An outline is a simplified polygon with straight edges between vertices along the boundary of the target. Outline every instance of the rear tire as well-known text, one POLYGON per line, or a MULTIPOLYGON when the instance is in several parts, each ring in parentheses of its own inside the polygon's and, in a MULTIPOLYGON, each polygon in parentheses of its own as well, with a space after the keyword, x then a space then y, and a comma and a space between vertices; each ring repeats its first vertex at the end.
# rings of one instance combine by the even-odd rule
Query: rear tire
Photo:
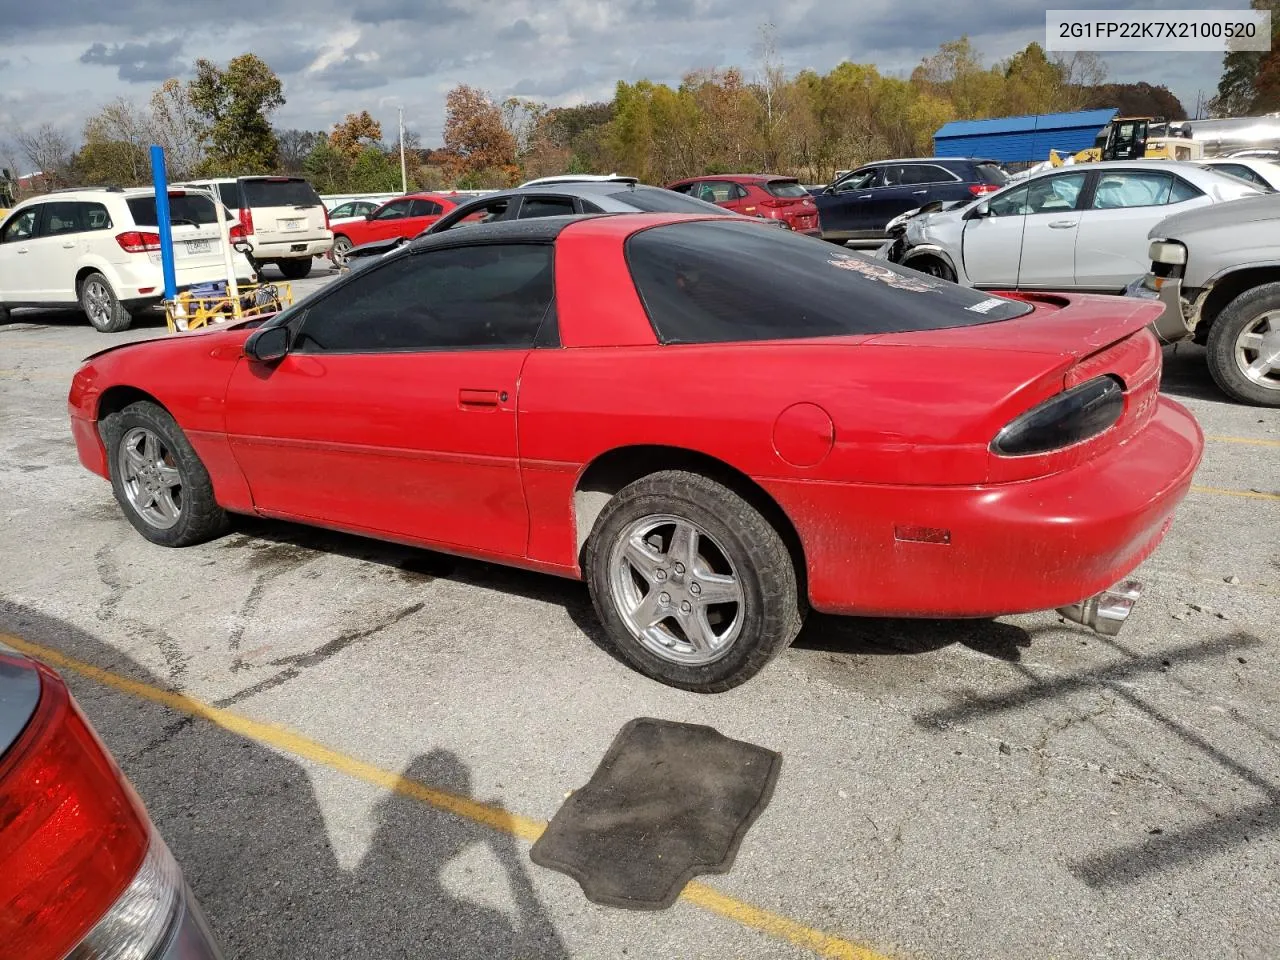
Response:
POLYGON ((9 308, 3 305, 0 305, 0 324, 4 324, 9 322, 11 318, 11 314, 9 308))
POLYGON ((285 278, 289 280, 302 280, 310 274, 313 266, 313 257, 286 259, 277 262, 277 266, 285 278))
POLYGON ((336 265, 340 267, 346 264, 347 256, 353 245, 349 238, 343 235, 338 235, 335 239, 332 254, 333 260, 336 265))
POLYGON ((113 491, 128 520, 145 539, 162 546, 183 547, 203 542, 221 535, 228 528, 228 517, 215 500, 211 480, 202 462, 170 414, 154 403, 140 400, 105 418, 102 427, 113 491))
POLYGON ((625 487, 605 506, 586 544, 584 566, 593 602, 609 639, 624 660, 649 677, 670 686, 701 693, 723 692, 747 681, 793 641, 802 626, 804 614, 794 563, 778 531, 746 500, 722 485, 700 474, 671 470, 651 474, 625 487))
POLYGON ((111 333, 125 331, 131 326, 133 317, 119 300, 105 277, 101 273, 95 272, 86 276, 80 285, 78 296, 81 307, 94 329, 102 333, 111 333))
POLYGON ((1213 379, 1222 391, 1237 402, 1266 407, 1280 407, 1280 359, 1267 371, 1259 371, 1252 377, 1245 371, 1280 345, 1280 283, 1270 283, 1253 288, 1238 296, 1221 311, 1211 325, 1206 343, 1208 368, 1213 379))

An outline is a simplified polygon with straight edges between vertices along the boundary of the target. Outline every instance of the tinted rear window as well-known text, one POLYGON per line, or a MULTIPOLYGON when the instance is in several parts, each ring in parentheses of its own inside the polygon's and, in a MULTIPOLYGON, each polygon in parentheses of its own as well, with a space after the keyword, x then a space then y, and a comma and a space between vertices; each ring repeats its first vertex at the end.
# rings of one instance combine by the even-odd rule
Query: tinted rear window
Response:
MULTIPOLYGON (((193 195, 169 196, 170 218, 172 223, 183 221, 191 222, 202 225, 216 223, 216 218, 213 203, 206 197, 193 195)), ((130 197, 127 203, 135 224, 139 226, 158 226, 158 220, 155 195, 130 197)))
POLYGON ((627 255, 633 278, 661 343, 708 343, 887 333, 976 325, 1024 315, 1032 309, 1028 304, 983 293, 787 231, 764 229, 755 224, 724 221, 703 221, 662 226, 637 233, 627 241, 627 255))
POLYGON ((803 198, 810 195, 798 182, 790 181, 771 181, 764 185, 765 190, 773 196, 781 198, 803 198))
POLYGON ((305 205, 323 205, 319 197, 308 181, 299 179, 277 180, 266 180, 248 179, 241 181, 247 203, 251 207, 275 207, 305 205))
POLYGON ((732 215, 732 212, 712 204, 665 189, 649 187, 639 187, 608 194, 610 198, 627 204, 642 212, 652 212, 732 215))
POLYGON ((997 165, 985 163, 975 165, 980 182, 1001 186, 1008 182, 1008 178, 1004 171, 997 165))

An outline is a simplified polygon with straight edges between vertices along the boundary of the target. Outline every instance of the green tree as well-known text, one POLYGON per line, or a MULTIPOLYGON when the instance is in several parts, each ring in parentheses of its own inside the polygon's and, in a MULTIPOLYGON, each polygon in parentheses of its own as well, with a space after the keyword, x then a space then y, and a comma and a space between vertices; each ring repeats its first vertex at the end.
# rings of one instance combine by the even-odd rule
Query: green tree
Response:
POLYGON ((333 148, 326 137, 320 137, 302 163, 303 171, 319 194, 328 194, 346 192, 349 186, 352 165, 340 152, 333 148))
POLYGON ((398 158, 394 160, 381 150, 374 146, 366 146, 351 165, 347 190, 372 193, 398 191, 401 185, 400 171, 398 158))
POLYGON ((196 77, 188 84, 188 94, 192 105, 201 119, 201 135, 206 154, 202 169, 209 174, 236 175, 271 172, 277 165, 278 144, 269 120, 270 114, 284 103, 281 81, 262 59, 251 53, 246 53, 231 60, 225 70, 205 58, 196 61, 196 77))
POLYGON ((1251 0, 1251 9, 1271 11, 1272 41, 1270 51, 1230 51, 1223 58, 1223 72, 1218 85, 1217 94, 1208 104, 1212 115, 1219 117, 1243 116, 1280 109, 1280 32, 1280 0, 1251 0))

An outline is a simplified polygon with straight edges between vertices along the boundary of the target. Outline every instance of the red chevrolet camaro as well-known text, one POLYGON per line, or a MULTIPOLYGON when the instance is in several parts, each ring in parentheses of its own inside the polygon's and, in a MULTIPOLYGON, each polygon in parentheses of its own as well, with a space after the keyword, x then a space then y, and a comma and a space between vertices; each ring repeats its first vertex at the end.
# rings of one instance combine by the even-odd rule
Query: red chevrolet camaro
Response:
POLYGON ((629 662, 651 677, 684 689, 718 692, 745 681, 794 639, 809 608, 840 615, 983 617, 1057 607, 1101 630, 1116 630, 1135 596, 1132 584, 1110 593, 1162 540, 1202 454, 1202 433, 1186 409, 1158 395, 1162 354, 1146 326, 1159 308, 1139 299, 983 294, 805 237, 722 218, 626 214, 501 222, 424 237, 269 319, 112 348, 88 359, 74 377, 69 399, 72 428, 83 465, 109 479, 127 518, 151 542, 178 547, 218 536, 231 512, 278 517, 587 580, 606 632, 629 662))
POLYGON ((397 238, 410 239, 417 236, 462 202, 466 202, 470 197, 448 196, 432 193, 415 193, 396 198, 385 203, 362 219, 351 220, 333 227, 334 239, 333 258, 339 263, 343 262, 349 249, 366 243, 397 238))

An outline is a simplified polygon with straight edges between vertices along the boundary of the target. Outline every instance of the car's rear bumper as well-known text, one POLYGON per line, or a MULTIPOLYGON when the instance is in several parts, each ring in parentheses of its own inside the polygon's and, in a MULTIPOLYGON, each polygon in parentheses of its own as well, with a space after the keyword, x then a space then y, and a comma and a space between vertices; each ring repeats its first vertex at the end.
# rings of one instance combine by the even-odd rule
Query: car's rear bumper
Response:
POLYGON ((1202 452, 1203 436, 1195 418, 1181 405, 1162 398, 1151 421, 1127 443, 1071 470, 1034 480, 995 485, 936 487, 766 481, 764 485, 796 524, 806 554, 810 601, 816 610, 835 614, 912 617, 984 617, 1056 608, 1087 598, 1124 578, 1153 551, 1168 530, 1177 506, 1188 490, 1202 452))
POLYGON ((199 905, 188 887, 184 884, 184 894, 175 925, 166 944, 154 954, 154 960, 222 960, 222 954, 199 905))
POLYGON ((1181 282, 1178 277, 1163 278, 1158 292, 1150 287, 1154 278, 1150 275, 1131 282, 1125 289, 1125 295, 1150 300, 1160 300, 1165 310, 1151 325, 1151 329, 1163 343, 1175 343, 1193 336, 1195 326, 1194 319, 1189 319, 1183 305, 1181 282))
POLYGON ((252 244, 253 248, 252 255, 257 261, 268 261, 276 259, 293 259, 326 256, 333 248, 333 238, 331 234, 326 237, 316 238, 287 239, 264 241, 255 238, 252 244))

